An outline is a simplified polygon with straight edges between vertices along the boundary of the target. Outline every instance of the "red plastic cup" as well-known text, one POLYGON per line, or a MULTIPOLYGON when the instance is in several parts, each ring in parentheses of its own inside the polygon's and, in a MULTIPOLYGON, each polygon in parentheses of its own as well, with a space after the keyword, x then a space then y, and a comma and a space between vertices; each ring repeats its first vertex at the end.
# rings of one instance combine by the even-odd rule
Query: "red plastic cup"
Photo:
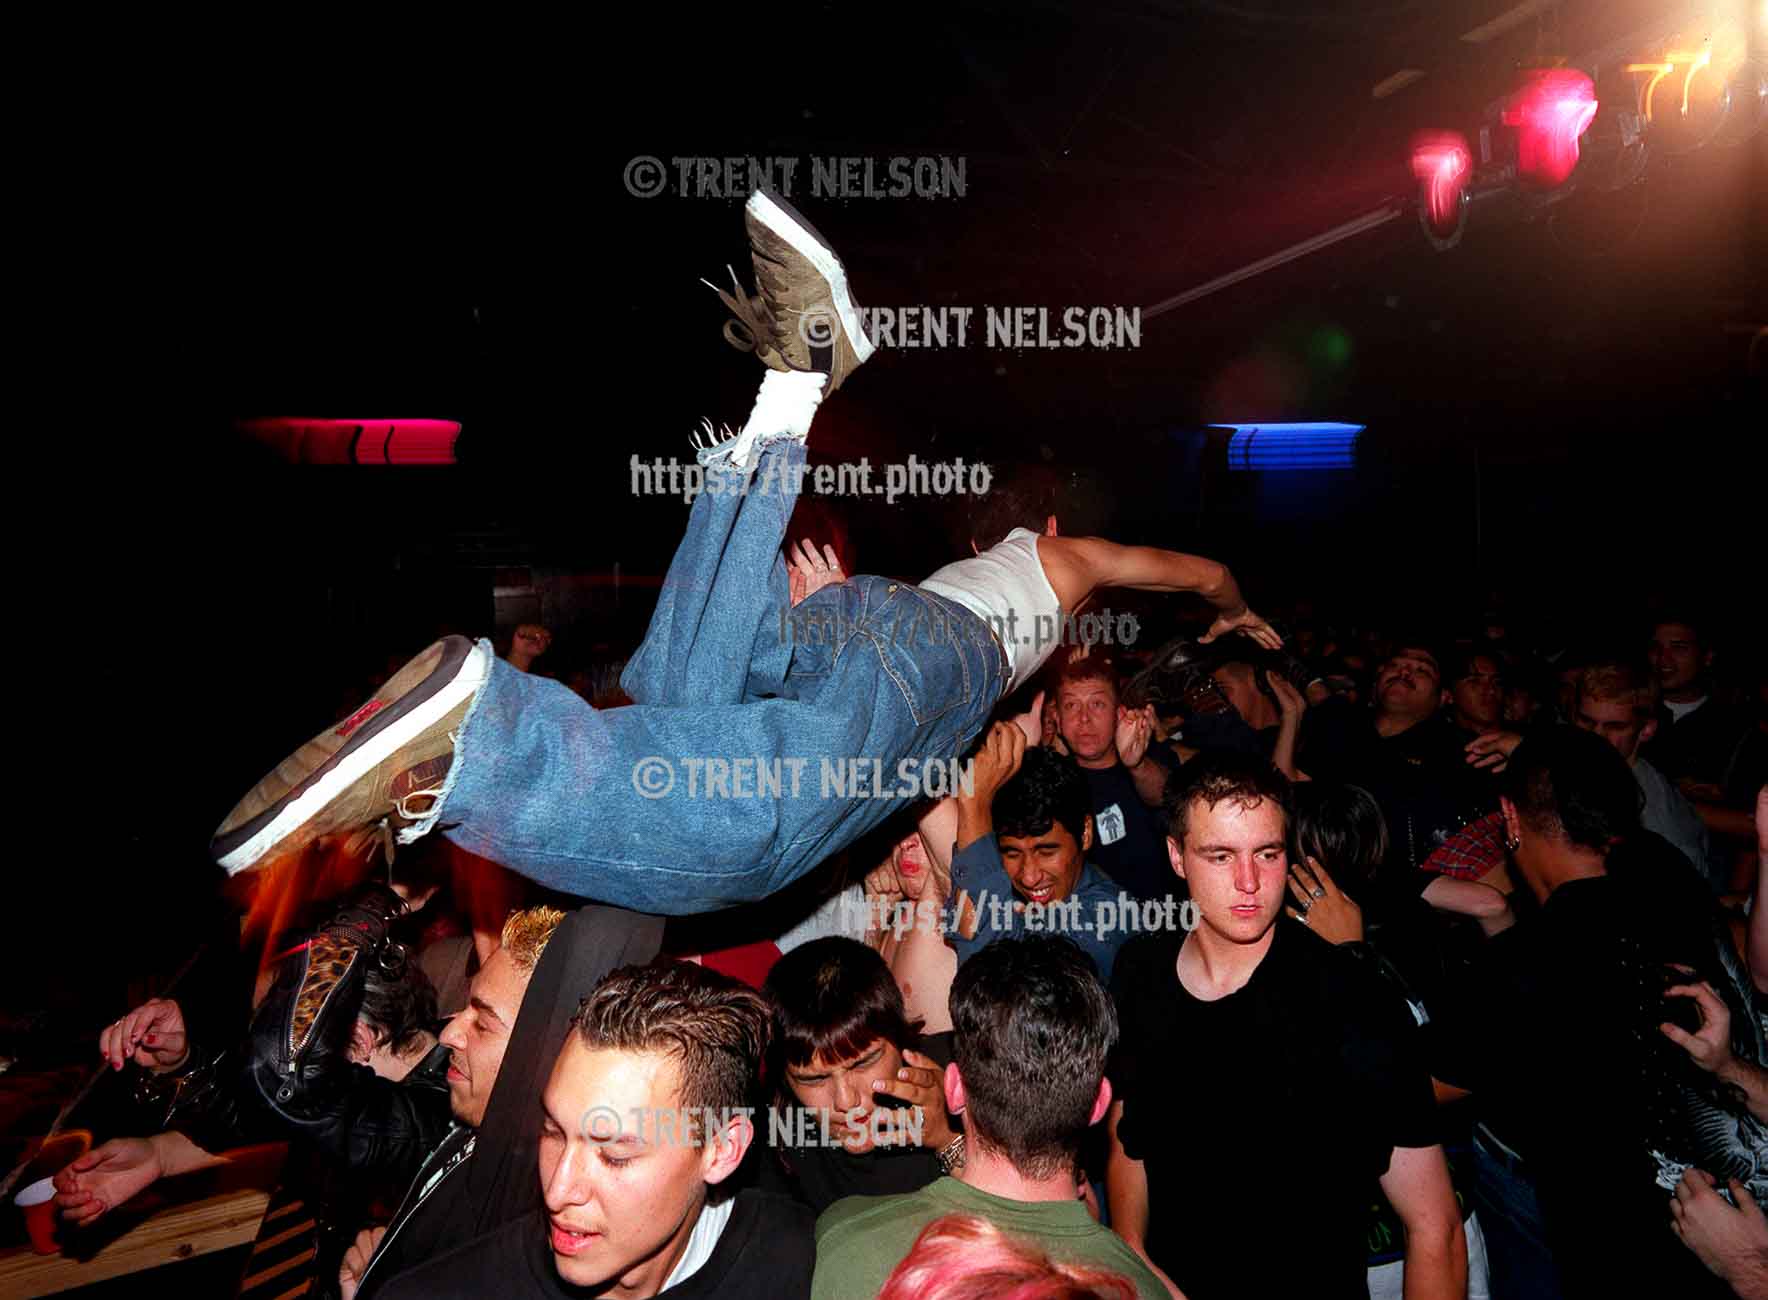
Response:
POLYGON ((45 1178, 32 1183, 15 1195, 14 1202, 23 1213, 33 1250, 38 1254, 57 1254, 59 1247, 55 1239, 55 1212, 53 1179, 45 1178))

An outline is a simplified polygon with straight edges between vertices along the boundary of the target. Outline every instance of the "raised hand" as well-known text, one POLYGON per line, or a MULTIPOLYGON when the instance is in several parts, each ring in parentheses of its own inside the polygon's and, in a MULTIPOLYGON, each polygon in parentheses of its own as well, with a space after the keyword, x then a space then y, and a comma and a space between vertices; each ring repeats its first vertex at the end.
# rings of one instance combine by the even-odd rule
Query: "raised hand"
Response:
POLYGON ((996 792, 1019 770, 1027 745, 1026 732, 1013 722, 998 722, 993 724, 983 745, 972 761, 972 790, 956 796, 960 804, 973 803, 983 808, 990 808, 996 792))
POLYGON ((1301 716, 1308 706, 1308 701, 1284 675, 1274 670, 1267 670, 1267 680, 1270 684, 1284 719, 1301 716))
POLYGON ((1154 729, 1152 704, 1138 710, 1132 710, 1119 706, 1115 736, 1115 744, 1119 759, 1126 768, 1133 767, 1140 763, 1146 754, 1154 729))
POLYGON ((796 553, 789 546, 785 552, 788 564, 789 596, 791 604, 795 605, 825 586, 846 581, 847 577, 832 547, 825 544, 820 555, 808 540, 800 540, 796 553))
POLYGON ((1046 693, 1040 690, 1034 698, 1028 710, 1011 720, 1025 733, 1027 745, 1035 747, 1041 743, 1044 737, 1043 714, 1046 693))
POLYGON ((174 1000, 154 998, 134 1009, 100 1032, 99 1050, 114 1070, 120 1070, 127 1061, 131 1060, 155 1073, 166 1073, 182 1066, 188 1055, 188 1038, 180 1007, 174 1000))

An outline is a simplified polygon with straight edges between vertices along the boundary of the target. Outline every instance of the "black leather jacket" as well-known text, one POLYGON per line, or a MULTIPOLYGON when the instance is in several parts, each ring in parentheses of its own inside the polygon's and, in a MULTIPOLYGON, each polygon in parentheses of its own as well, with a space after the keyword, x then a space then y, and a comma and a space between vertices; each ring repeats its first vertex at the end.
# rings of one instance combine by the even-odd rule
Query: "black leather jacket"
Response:
POLYGON ((446 1077, 448 1049, 437 1047, 401 1082, 390 1081, 347 1059, 352 1031, 359 1012, 368 962, 406 960, 404 950, 388 941, 388 926, 406 911, 406 904, 383 885, 359 892, 299 950, 285 959, 242 1044, 197 1066, 177 1082, 166 1123, 206 1150, 219 1151, 248 1143, 302 1138, 347 1170, 374 1174, 374 1182, 402 1189, 449 1128, 451 1116, 446 1077))

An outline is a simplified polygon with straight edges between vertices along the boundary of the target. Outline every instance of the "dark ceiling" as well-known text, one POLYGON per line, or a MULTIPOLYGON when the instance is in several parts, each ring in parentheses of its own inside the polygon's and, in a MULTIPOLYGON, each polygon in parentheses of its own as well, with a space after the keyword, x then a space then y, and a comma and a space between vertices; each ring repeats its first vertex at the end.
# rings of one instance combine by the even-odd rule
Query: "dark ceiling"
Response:
MULTIPOLYGON (((757 367, 719 341, 724 310, 700 280, 747 268, 738 194, 636 198, 623 180, 634 157, 961 158, 962 197, 822 199, 793 195, 845 255, 861 302, 876 306, 1149 306, 1410 193, 1406 140, 1419 127, 1471 128, 1520 67, 1591 50, 1674 17, 1747 13, 1737 1, 1582 0, 1522 6, 1524 19, 1485 42, 1460 38, 1514 8, 1501 0, 1108 0, 861 8, 826 4, 590 13, 561 25, 463 20, 393 31, 356 28, 239 33, 237 55, 166 83, 114 128, 138 148, 131 220, 109 234, 135 260, 148 348, 172 350, 174 452, 192 472, 155 488, 206 544, 221 536, 329 571, 338 555, 456 554, 471 563, 545 561, 576 568, 660 570, 682 511, 630 495, 628 457, 684 456, 696 422, 742 418, 757 367), (234 417, 274 415, 459 418, 465 427, 456 471, 333 474, 273 467, 229 426, 234 417), (1408 67, 1424 75, 1382 99, 1372 88, 1408 67)), ((1490 487, 1589 461, 1685 500, 1689 484, 1736 492, 1724 458, 1752 452, 1761 382, 1745 352, 1764 319, 1765 132, 1751 144, 1655 161, 1643 184, 1535 213, 1478 209, 1460 248, 1433 253, 1409 216, 1145 322, 1135 349, 1046 351, 983 346, 879 353, 819 419, 815 455, 833 459, 972 454, 1050 463, 1085 480, 1085 522, 1147 531, 1191 491, 1172 466, 1171 431, 1232 419, 1356 419, 1422 474, 1465 478, 1476 446, 1490 487)), ((853 511, 906 571, 943 556, 948 541, 912 509, 867 506, 853 511)))

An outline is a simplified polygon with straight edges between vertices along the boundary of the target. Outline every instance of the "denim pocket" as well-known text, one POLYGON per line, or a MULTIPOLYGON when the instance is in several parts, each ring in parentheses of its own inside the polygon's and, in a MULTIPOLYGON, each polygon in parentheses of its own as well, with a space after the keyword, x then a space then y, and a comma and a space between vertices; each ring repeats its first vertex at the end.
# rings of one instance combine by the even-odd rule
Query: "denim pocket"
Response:
POLYGON ((917 728, 969 704, 979 685, 974 671, 975 659, 967 643, 968 629, 932 597, 913 585, 870 579, 878 586, 867 593, 867 608, 860 634, 873 645, 883 670, 897 688, 917 728))

